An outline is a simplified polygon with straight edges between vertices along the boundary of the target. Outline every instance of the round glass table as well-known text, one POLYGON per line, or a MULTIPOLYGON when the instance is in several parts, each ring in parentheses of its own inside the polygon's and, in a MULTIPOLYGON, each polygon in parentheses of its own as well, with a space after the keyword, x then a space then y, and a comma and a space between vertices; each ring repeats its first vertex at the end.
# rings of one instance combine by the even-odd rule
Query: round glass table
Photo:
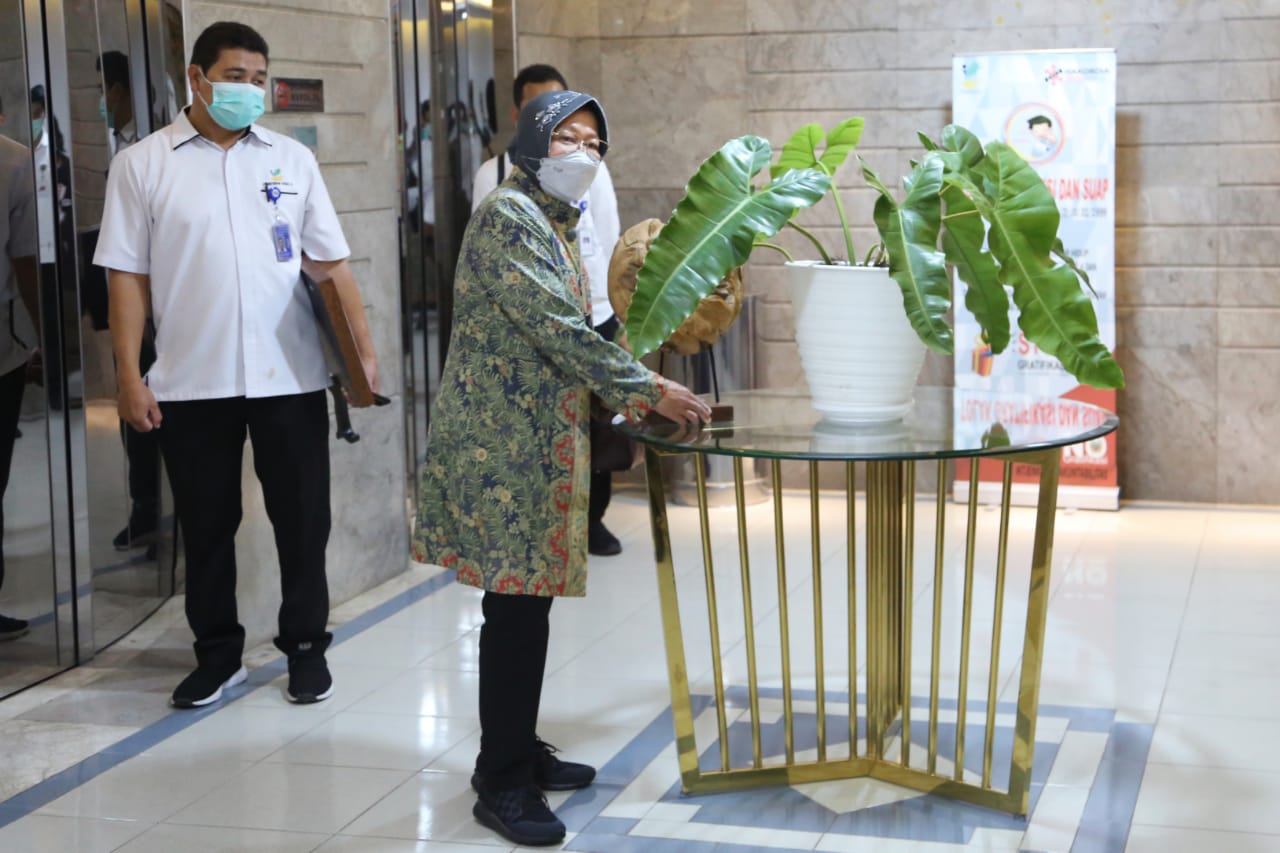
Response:
POLYGON ((874 424, 834 423, 814 411, 805 395, 784 389, 725 394, 733 418, 698 429, 649 423, 617 427, 643 446, 682 790, 688 794, 866 776, 1016 814, 1028 812, 1062 447, 1102 440, 1119 425, 1116 415, 1082 401, 920 387, 912 413, 899 422, 874 424), (702 554, 697 588, 689 590, 690 572, 677 572, 661 459, 675 455, 732 456, 736 511, 732 542, 725 543, 726 524, 708 508, 706 465, 694 464, 700 549, 680 550, 681 558, 702 554), (784 469, 809 483, 799 502, 807 509, 809 541, 798 573, 796 547, 786 545, 785 505, 784 469), (744 500, 744 460, 767 459, 773 495, 772 526, 744 500), (948 464, 969 469, 962 545, 948 546, 948 464), (980 542, 978 463, 1000 476, 998 520, 988 525, 994 544, 980 542), (1038 486, 1033 517, 1018 518, 1027 548, 1010 546, 1014 472, 1038 486), (999 702, 1004 623, 1023 636, 1016 670, 1016 702, 999 702), (698 606, 681 610, 681 599, 705 598, 705 613, 697 613, 708 644, 686 645, 685 628, 698 606), (710 696, 696 696, 691 689, 689 661, 709 659, 710 696), (714 729, 704 728, 702 741, 719 747, 700 752, 698 731, 703 705, 714 706, 714 729), (714 566, 735 545, 738 572, 727 574, 714 566), (729 602, 731 598, 737 634, 721 627, 729 602), (824 588, 839 581, 842 601, 824 598, 824 588), (726 665, 729 645, 746 665, 726 665), (772 670, 762 686, 762 649, 772 670), (1026 619, 1006 619, 1006 598, 1015 614, 1026 619), (944 675, 955 695, 942 696, 944 675), (837 516, 830 509, 834 497, 843 503, 837 516), (793 623, 811 625, 812 632, 793 630, 793 623), (917 499, 919 481, 931 484, 917 499), (1010 565, 1024 556, 1029 567, 1010 565), (833 472, 841 486, 832 494, 833 472))

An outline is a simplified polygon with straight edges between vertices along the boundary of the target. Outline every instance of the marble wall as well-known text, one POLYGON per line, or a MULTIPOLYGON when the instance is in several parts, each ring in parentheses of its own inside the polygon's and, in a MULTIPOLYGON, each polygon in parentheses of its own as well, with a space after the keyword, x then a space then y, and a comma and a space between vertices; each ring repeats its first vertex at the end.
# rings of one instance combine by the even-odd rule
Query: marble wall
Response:
MULTIPOLYGON (((518 66, 543 60, 560 65, 573 85, 600 95, 609 113, 616 151, 609 157, 624 225, 670 212, 695 166, 731 136, 752 132, 779 142, 806 121, 829 124, 854 113, 868 120, 860 152, 885 177, 899 174, 914 151, 915 130, 937 131, 950 119, 951 57, 955 52, 1112 46, 1118 50, 1117 280, 1119 352, 1130 386, 1120 395, 1122 493, 1125 498, 1280 504, 1280 456, 1269 448, 1280 427, 1280 211, 1274 201, 1280 181, 1280 2, 1265 0, 908 0, 858 4, 844 0, 518 0, 518 66)), ((753 261, 748 286, 763 299, 757 325, 757 374, 762 387, 803 383, 794 342, 793 321, 777 263, 770 257, 753 261)), ((872 198, 848 165, 837 178, 852 218, 869 225, 872 198)), ((834 236, 835 208, 826 202, 803 216, 819 233, 834 236)), ((949 385, 950 361, 930 355, 923 382, 949 385)), ((873 231, 860 228, 860 245, 869 245, 873 231)))
MULTIPOLYGON (((327 555, 331 597, 335 605, 405 570, 408 558, 405 460, 402 397, 398 225, 398 184, 391 24, 386 0, 250 0, 229 5, 195 1, 187 4, 187 49, 203 28, 218 20, 238 20, 255 28, 269 41, 271 76, 318 78, 324 80, 325 113, 268 113, 261 123, 283 134, 296 126, 315 126, 320 166, 352 250, 352 264, 361 288, 379 358, 383 391, 394 401, 389 407, 353 411, 353 425, 363 438, 356 444, 331 442, 333 527, 327 555)), ((251 454, 246 454, 244 469, 244 517, 237 539, 240 613, 252 644, 274 637, 279 596, 278 566, 271 528, 263 508, 261 490, 253 474, 251 454)))

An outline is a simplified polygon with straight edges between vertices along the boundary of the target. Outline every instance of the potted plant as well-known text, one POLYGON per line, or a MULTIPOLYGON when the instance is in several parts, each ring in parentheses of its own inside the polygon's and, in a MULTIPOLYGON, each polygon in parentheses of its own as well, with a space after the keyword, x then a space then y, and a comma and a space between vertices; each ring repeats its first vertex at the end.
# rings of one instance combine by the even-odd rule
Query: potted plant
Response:
POLYGON ((965 305, 981 326, 984 342, 997 354, 1011 342, 1010 295, 1018 310, 1018 324, 1026 338, 1057 359, 1080 382, 1102 388, 1123 387, 1124 376, 1100 337, 1085 275, 1065 252, 1058 234, 1059 214, 1053 196, 1030 165, 1009 146, 994 141, 986 146, 962 127, 947 126, 939 144, 920 134, 923 153, 903 182, 905 194, 900 200, 863 161, 861 175, 878 194, 873 216, 881 241, 859 259, 849 222, 833 179, 860 139, 863 121, 852 117, 826 132, 816 123, 800 128, 784 146, 766 184, 756 188, 755 178, 773 158, 769 141, 751 135, 730 141, 699 167, 672 216, 652 244, 640 270, 626 323, 627 340, 639 357, 657 348, 729 271, 744 264, 755 248, 764 247, 785 253, 792 278, 799 350, 816 408, 831 420, 857 423, 893 420, 907 412, 926 347, 947 355, 954 351, 953 333, 945 317, 952 304, 948 264, 968 286, 965 305), (798 212, 832 194, 844 239, 844 258, 834 257, 815 235, 794 221, 798 212), (799 231, 813 244, 821 260, 798 261, 770 238, 785 227, 799 231))

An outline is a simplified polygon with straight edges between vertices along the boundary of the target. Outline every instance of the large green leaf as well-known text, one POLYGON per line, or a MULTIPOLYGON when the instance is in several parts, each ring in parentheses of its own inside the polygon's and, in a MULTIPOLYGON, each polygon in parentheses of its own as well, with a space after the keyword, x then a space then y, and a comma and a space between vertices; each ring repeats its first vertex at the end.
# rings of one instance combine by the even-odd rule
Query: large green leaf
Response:
POLYGON ((989 249, 1000 265, 1002 281, 1012 286, 1014 302, 1019 308, 1019 326, 1027 338, 1056 359, 1081 382, 1100 388, 1118 388, 1124 385, 1123 372, 1096 333, 1097 321, 1092 304, 1071 267, 1054 265, 1050 256, 1058 239, 1059 214, 1052 195, 1034 169, 1013 149, 995 141, 987 146, 985 158, 976 166, 994 206, 990 216, 989 249))
POLYGON ((942 149, 960 154, 964 166, 971 167, 983 159, 984 151, 981 142, 973 133, 958 125, 949 125, 943 129, 942 142, 942 149))
POLYGON ((791 170, 759 191, 752 188, 751 179, 770 161, 771 151, 768 141, 751 135, 730 141, 700 167, 688 184, 685 196, 652 244, 637 277, 637 287, 629 309, 626 326, 627 340, 637 358, 656 350, 695 311, 700 300, 712 293, 726 274, 746 262, 756 241, 776 234, 802 208, 818 203, 830 187, 830 177, 815 170, 791 170))
POLYGON ((988 342, 995 353, 1003 352, 1011 338, 1008 297, 999 275, 999 271, 992 256, 984 250, 986 227, 973 201, 956 186, 950 183, 942 195, 947 208, 942 235, 942 243, 947 262, 955 267, 958 276, 968 285, 964 303, 984 330, 988 342))
POLYGON ((907 318, 923 342, 938 352, 949 353, 953 352, 953 336, 945 318, 950 305, 950 287, 945 268, 945 255, 937 249, 941 217, 942 160, 931 151, 913 171, 906 183, 911 187, 901 204, 864 161, 862 167, 864 179, 881 194, 874 208, 874 219, 890 256, 890 274, 902 291, 907 318))
POLYGON ((852 117, 839 123, 829 132, 825 132, 820 125, 813 123, 803 126, 784 144, 778 160, 770 169, 771 176, 776 178, 793 169, 817 169, 831 176, 835 173, 857 146, 864 128, 864 120, 859 117, 852 117), (817 153, 820 146, 824 147, 822 153, 817 153))
POLYGON ((775 179, 794 169, 817 169, 820 161, 817 151, 827 135, 818 123, 811 123, 799 128, 784 145, 779 156, 779 161, 771 166, 770 175, 775 179))
POLYGON ((821 162, 827 174, 833 175, 846 160, 856 147, 863 132, 864 120, 859 117, 852 117, 841 122, 827 134, 825 148, 821 158, 821 162))

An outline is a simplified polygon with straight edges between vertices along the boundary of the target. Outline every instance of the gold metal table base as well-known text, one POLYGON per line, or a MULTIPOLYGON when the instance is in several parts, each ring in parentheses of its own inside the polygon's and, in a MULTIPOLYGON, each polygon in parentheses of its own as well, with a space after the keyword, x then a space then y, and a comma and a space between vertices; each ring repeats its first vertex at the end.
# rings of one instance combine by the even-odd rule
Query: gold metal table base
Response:
POLYGON ((848 749, 829 756, 826 669, 824 663, 822 545, 819 514, 818 461, 809 464, 813 636, 802 653, 793 648, 783 518, 780 461, 772 461, 775 555, 782 682, 784 761, 766 765, 763 750, 755 616, 742 458, 735 458, 737 529, 752 756, 751 766, 731 767, 727 702, 707 488, 702 465, 696 464, 700 529, 719 749, 719 770, 701 770, 661 465, 662 452, 646 446, 646 470, 682 790, 691 793, 867 777, 1011 813, 1026 814, 1028 809, 1051 566, 1060 454, 1058 449, 1021 452, 999 457, 1004 470, 993 593, 989 602, 992 624, 980 782, 965 778, 968 690, 975 596, 978 462, 972 461, 968 504, 959 649, 942 647, 947 460, 938 460, 933 551, 933 588, 928 710, 924 720, 913 718, 911 683, 915 545, 916 463, 912 461, 845 462, 846 492, 848 672, 841 686, 848 691, 848 749), (1038 467, 1039 484, 1018 693, 1007 789, 997 789, 992 781, 1008 551, 1013 465, 1038 467), (791 664, 795 654, 813 655, 817 760, 797 761, 795 693, 791 664), (940 678, 946 655, 957 655, 959 671, 954 750, 944 757, 954 768, 950 774, 938 773, 940 678), (858 562, 855 489, 857 465, 865 466, 866 489, 865 560, 858 562), (865 749, 860 751, 858 700, 859 632, 863 635, 865 671, 865 749), (857 626, 858 571, 863 571, 865 624, 857 626), (913 756, 912 730, 927 726, 927 748, 913 756))

